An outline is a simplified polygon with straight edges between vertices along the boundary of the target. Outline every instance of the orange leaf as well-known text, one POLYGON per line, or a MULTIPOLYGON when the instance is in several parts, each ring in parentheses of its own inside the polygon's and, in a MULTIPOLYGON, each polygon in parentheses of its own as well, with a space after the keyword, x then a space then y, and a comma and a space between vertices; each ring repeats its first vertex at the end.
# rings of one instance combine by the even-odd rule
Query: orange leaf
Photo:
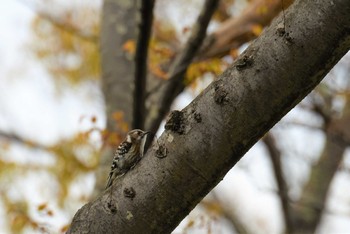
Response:
POLYGON ((122 122, 121 124, 120 122, 120 128, 123 132, 127 132, 129 128, 128 124, 126 122, 122 122))
POLYGON ((190 29, 190 27, 184 27, 182 30, 183 35, 184 34, 187 33, 190 29))
POLYGON ((38 211, 41 211, 47 208, 47 203, 42 203, 44 204, 41 204, 37 207, 38 211))
POLYGON ((69 227, 70 227, 70 225, 66 225, 62 227, 60 231, 63 233, 66 233, 67 232, 69 227))
POLYGON ((267 6, 263 5, 257 8, 257 14, 258 14, 262 15, 267 14, 268 10, 269 10, 267 6))
POLYGON ((237 49, 231 49, 229 53, 232 58, 235 59, 238 57, 239 53, 237 49))
POLYGON ((54 214, 52 210, 48 210, 47 213, 48 216, 53 216, 53 214, 54 214))
POLYGON ((122 121, 124 117, 124 113, 121 111, 115 111, 117 112, 113 112, 112 117, 116 122, 118 122, 122 121))
POLYGON ((107 143, 110 145, 117 145, 119 144, 121 140, 119 135, 115 133, 112 133, 108 135, 107 143))
POLYGON ((165 80, 168 79, 168 74, 161 69, 159 65, 154 64, 150 64, 149 66, 150 70, 155 76, 165 80))
POLYGON ((194 222, 195 224, 194 220, 191 220, 187 223, 186 228, 190 228, 190 227, 194 226, 194 222))
POLYGON ((131 54, 134 54, 136 50, 136 48, 135 41, 130 39, 131 40, 127 40, 123 45, 123 50, 131 54))
POLYGON ((255 36, 259 36, 261 33, 263 29, 263 27, 261 25, 257 24, 256 24, 252 26, 252 31, 255 36))
POLYGON ((94 123, 96 123, 97 119, 97 117, 96 116, 92 116, 91 118, 91 122, 94 123))

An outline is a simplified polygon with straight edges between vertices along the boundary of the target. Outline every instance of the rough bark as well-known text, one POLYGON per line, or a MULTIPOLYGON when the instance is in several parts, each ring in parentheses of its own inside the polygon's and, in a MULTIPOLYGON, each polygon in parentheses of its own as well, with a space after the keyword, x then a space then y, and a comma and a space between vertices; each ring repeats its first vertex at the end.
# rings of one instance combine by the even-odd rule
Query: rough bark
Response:
POLYGON ((115 181, 114 185, 94 201, 83 206, 74 217, 69 233, 169 233, 224 176, 251 147, 279 120, 314 88, 337 62, 350 49, 350 2, 346 0, 331 1, 325 0, 299 0, 285 13, 286 29, 281 27, 283 18, 279 17, 272 24, 258 39, 254 41, 238 60, 189 105, 181 111, 173 113, 167 123, 167 129, 159 139, 159 146, 151 148, 140 163, 120 179, 115 181))

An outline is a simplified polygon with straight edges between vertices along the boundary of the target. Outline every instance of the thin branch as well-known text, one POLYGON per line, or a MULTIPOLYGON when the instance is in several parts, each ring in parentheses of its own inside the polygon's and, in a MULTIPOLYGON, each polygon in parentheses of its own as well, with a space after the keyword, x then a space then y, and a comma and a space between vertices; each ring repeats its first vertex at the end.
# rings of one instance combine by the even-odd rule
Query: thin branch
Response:
POLYGON ((335 126, 331 126, 338 120, 334 120, 326 131, 326 142, 322 153, 317 163, 312 167, 309 178, 305 185, 299 200, 293 207, 294 223, 296 224, 294 229, 295 233, 315 233, 315 231, 319 225, 326 206, 327 197, 328 197, 332 181, 338 170, 343 158, 347 145, 342 138, 344 126, 340 129, 335 126))
MULTIPOLYGON (((264 27, 270 24, 270 23, 283 8, 283 11, 291 5, 295 0, 286 0, 282 1, 283 7, 282 9, 280 5, 282 0, 256 0, 251 3, 242 13, 239 17, 232 17, 226 20, 212 33, 208 36, 198 54, 198 60, 206 59, 227 54, 229 50, 236 49, 243 44, 257 37, 258 33, 254 32, 254 28, 259 27, 264 27), (263 13, 259 13, 262 8, 267 10, 263 13)), ((283 14, 283 21, 285 24, 285 14, 283 14)))
POLYGON ((48 150, 48 147, 39 143, 33 142, 29 140, 27 140, 13 133, 8 133, 0 131, 0 139, 2 139, 5 141, 9 141, 22 144, 31 148, 33 148, 43 150, 48 150))
POLYGON ((33 11, 40 17, 46 20, 51 23, 55 26, 65 31, 82 39, 89 42, 96 43, 98 42, 98 36, 92 33, 87 32, 69 23, 65 22, 59 18, 50 14, 47 13, 39 9, 36 9, 36 7, 27 2, 23 0, 19 0, 19 2, 23 3, 25 5, 33 11))
POLYGON ((293 231, 293 225, 292 221, 291 210, 289 204, 288 187, 285 180, 283 173, 281 162, 281 153, 277 146, 274 138, 272 134, 270 133, 269 133, 264 136, 263 141, 267 147, 272 164, 277 184, 282 207, 284 215, 284 220, 286 229, 285 232, 288 233, 292 233, 293 231))
POLYGON ((284 120, 286 121, 281 121, 281 123, 276 127, 282 127, 280 128, 289 127, 299 127, 304 128, 315 131, 323 131, 324 129, 324 127, 322 126, 317 126, 312 124, 306 123, 299 121, 292 121, 284 120))
POLYGON ((140 11, 141 17, 141 21, 139 25, 139 33, 137 41, 136 51, 135 58, 135 80, 134 82, 135 86, 134 90, 133 109, 133 121, 132 125, 134 129, 135 128, 143 129, 144 122, 145 116, 145 92, 147 72, 147 61, 148 49, 151 33, 153 17, 153 12, 154 4, 155 0, 141 0, 141 7, 140 11))
POLYGON ((157 131, 162 120, 168 111, 175 98, 185 87, 184 81, 184 77, 188 67, 192 61, 202 44, 206 35, 206 31, 211 18, 218 4, 219 0, 206 0, 202 9, 196 21, 192 28, 190 36, 184 48, 176 58, 174 62, 169 70, 169 79, 162 88, 159 99, 160 101, 158 108, 159 108, 155 117, 150 123, 149 128, 152 133, 157 131))

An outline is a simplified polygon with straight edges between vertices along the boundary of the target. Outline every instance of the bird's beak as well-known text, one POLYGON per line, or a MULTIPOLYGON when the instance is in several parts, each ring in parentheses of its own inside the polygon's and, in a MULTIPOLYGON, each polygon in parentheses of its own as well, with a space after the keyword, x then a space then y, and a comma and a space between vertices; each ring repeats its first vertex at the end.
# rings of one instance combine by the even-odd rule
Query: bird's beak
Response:
POLYGON ((148 131, 146 131, 142 134, 142 138, 143 137, 146 135, 152 133, 148 131))

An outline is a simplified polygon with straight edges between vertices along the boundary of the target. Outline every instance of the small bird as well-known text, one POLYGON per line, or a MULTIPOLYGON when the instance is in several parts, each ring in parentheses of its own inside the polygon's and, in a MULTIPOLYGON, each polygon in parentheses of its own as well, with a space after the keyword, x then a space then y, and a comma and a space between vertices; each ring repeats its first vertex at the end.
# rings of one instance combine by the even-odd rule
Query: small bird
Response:
POLYGON ((145 144, 147 138, 146 136, 151 132, 143 131, 139 129, 135 129, 128 132, 123 142, 121 142, 116 151, 112 162, 111 171, 110 171, 106 189, 111 186, 115 178, 124 175, 128 171, 134 167, 140 160, 143 157, 145 144))

